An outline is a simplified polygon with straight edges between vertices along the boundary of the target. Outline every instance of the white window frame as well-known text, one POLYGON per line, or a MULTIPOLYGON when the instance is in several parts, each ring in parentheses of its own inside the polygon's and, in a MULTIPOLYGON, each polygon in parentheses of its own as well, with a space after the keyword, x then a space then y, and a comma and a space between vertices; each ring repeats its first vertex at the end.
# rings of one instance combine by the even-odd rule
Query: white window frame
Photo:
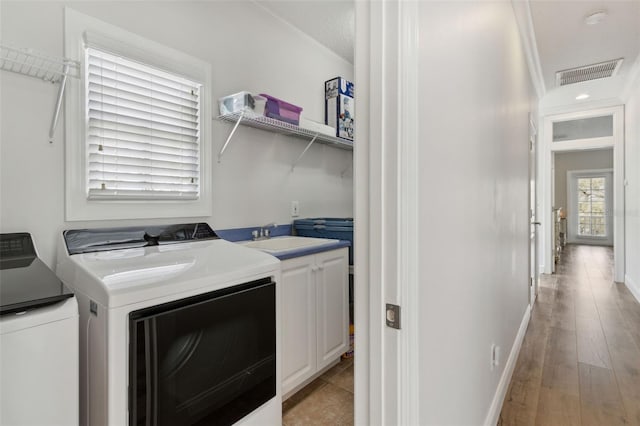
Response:
POLYGON ((595 169, 591 170, 577 170, 567 171, 567 206, 569 221, 567 224, 567 238, 569 243, 584 244, 594 244, 598 245, 602 244, 609 245, 613 245, 613 218, 612 214, 613 208, 613 169, 595 169), (578 202, 578 197, 577 182, 579 178, 594 178, 597 177, 605 177, 605 200, 606 236, 593 236, 579 235, 578 231, 579 213, 577 208, 578 202))
POLYGON ((194 200, 112 200, 88 199, 87 185, 85 99, 85 76, 83 71, 81 78, 67 83, 65 105, 66 136, 65 141, 65 217, 67 221, 196 217, 206 217, 212 215, 211 86, 211 64, 89 16, 80 13, 70 8, 65 8, 65 55, 84 64, 86 42, 90 41, 91 45, 156 68, 180 75, 203 84, 201 96, 200 181, 200 197, 194 200))

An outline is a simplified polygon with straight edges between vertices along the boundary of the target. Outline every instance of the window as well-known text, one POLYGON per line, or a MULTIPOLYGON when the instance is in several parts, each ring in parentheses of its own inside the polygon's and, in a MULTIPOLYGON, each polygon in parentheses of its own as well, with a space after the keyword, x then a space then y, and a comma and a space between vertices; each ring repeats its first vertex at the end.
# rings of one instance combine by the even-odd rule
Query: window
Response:
POLYGON ((107 23, 65 8, 65 56, 81 62, 83 71, 80 80, 68 80, 65 103, 65 157, 65 220, 141 219, 201 217, 211 215, 211 157, 210 120, 211 64, 107 23))
POLYGON ((85 63, 85 103, 87 115, 87 187, 89 199, 197 199, 199 195, 200 98, 201 84, 183 78, 139 63, 92 48, 86 48, 85 63))
POLYGON ((578 236, 597 237, 606 237, 606 219, 605 196, 606 178, 603 176, 599 177, 583 177, 577 179, 578 197, 577 196, 578 204, 578 236))
POLYGON ((553 134, 552 138, 553 142, 560 142, 564 141, 596 138, 609 137, 613 137, 613 114, 604 116, 553 122, 553 134))

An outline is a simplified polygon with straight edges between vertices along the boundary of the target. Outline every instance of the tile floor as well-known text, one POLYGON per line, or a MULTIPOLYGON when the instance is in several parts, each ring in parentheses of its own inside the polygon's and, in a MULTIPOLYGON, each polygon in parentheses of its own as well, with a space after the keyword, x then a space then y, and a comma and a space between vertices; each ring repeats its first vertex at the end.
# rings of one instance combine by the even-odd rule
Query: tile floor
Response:
POLYGON ((607 247, 568 245, 559 262, 556 274, 543 276, 540 290, 502 409, 499 426, 551 425, 640 425, 640 304, 623 284, 614 282, 612 278, 613 262, 612 248, 607 247))
POLYGON ((354 379, 354 371, 353 358, 343 360, 283 403, 283 426, 324 425, 346 426, 354 424, 354 397, 353 393, 354 379))

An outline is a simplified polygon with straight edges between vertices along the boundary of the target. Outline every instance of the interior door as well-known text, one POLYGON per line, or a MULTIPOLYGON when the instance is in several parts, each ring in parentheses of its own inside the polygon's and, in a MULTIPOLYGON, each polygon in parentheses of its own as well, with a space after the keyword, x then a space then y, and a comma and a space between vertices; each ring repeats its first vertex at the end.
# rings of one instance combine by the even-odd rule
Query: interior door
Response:
POLYGON ((530 118, 529 153, 529 204, 530 228, 530 242, 529 246, 530 286, 530 305, 533 306, 538 293, 539 282, 538 251, 537 253, 538 239, 538 228, 540 223, 537 219, 536 210, 537 212, 537 200, 536 189, 537 171, 536 148, 537 132, 532 120, 530 118))

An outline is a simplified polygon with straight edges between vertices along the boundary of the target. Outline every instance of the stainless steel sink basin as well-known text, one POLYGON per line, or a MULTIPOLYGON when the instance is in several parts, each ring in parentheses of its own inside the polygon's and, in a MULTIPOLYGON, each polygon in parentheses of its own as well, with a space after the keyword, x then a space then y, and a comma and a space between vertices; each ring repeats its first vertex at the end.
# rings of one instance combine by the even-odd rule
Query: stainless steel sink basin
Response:
POLYGON ((281 237, 276 237, 264 240, 242 242, 238 243, 248 247, 255 248, 272 254, 276 254, 293 250, 318 246, 332 245, 340 241, 336 239, 330 239, 290 236, 283 236, 281 237))

